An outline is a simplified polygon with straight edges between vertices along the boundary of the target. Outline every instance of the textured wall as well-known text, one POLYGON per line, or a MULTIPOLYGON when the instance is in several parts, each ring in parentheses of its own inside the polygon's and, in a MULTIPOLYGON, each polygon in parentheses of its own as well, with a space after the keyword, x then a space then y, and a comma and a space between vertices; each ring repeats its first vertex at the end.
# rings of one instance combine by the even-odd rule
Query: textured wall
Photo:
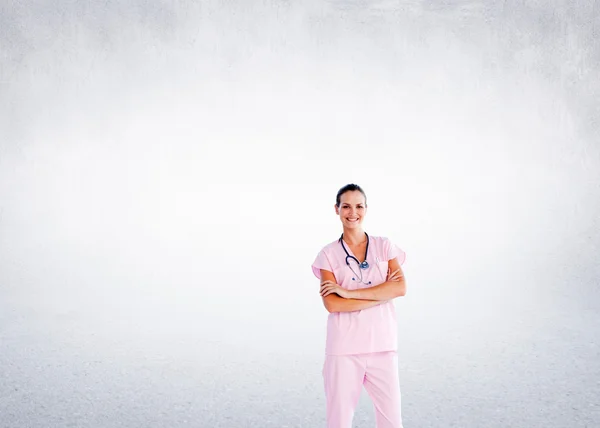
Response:
MULTIPOLYGON (((137 0, 122 2, 4 0, 0 6, 0 427, 324 427, 324 401, 321 374, 326 316, 310 266, 319 249, 342 231, 332 208, 337 189, 348 182, 361 183, 369 196, 368 233, 388 236, 407 252, 408 295, 398 300, 400 370, 405 428, 493 427, 600 427, 600 8, 595 1, 282 1, 176 2, 137 0)), ((374 412, 365 393, 357 408, 354 427, 374 427, 374 412)))

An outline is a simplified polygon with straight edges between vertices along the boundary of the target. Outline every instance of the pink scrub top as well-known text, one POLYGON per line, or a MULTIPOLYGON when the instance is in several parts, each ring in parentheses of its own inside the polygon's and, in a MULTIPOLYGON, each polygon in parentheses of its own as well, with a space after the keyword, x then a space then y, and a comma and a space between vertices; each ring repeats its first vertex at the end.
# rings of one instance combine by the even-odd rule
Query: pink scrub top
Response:
MULTIPOLYGON (((328 314, 326 341, 326 355, 338 355, 359 354, 397 350, 397 323, 394 302, 390 301, 370 308, 349 312, 337 312, 328 314)), ((361 270, 363 276, 362 281, 366 283, 372 281, 370 285, 360 283, 359 279, 346 264, 346 254, 339 240, 330 243, 321 249, 312 265, 312 271, 317 278, 321 279, 320 269, 331 271, 334 275, 338 285, 349 290, 372 287, 383 283, 386 279, 389 260, 396 258, 401 266, 404 262, 406 257, 405 252, 394 244, 386 237, 369 236, 369 245, 367 259, 370 268, 361 270)), ((359 267, 355 260, 348 258, 354 272, 359 273, 359 267)), ((355 256, 345 242, 346 249, 350 255, 355 256)))

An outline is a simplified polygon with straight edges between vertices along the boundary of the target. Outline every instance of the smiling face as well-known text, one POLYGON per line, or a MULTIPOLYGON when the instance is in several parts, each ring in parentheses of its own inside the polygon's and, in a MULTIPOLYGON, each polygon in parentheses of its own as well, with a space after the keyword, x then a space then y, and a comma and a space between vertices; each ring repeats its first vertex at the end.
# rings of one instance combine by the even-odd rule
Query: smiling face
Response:
POLYGON ((353 191, 347 191, 340 196, 340 202, 339 207, 335 205, 336 213, 339 216, 343 226, 350 229, 355 228, 360 228, 367 211, 366 201, 364 196, 358 189, 353 191))

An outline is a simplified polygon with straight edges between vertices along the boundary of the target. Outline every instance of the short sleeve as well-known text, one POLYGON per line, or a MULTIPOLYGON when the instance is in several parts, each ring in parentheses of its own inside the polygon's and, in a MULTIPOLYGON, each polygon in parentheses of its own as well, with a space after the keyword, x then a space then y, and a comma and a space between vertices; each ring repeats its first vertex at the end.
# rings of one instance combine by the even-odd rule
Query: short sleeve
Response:
POLYGON ((328 270, 329 271, 333 271, 330 263, 323 249, 318 254, 311 267, 314 275, 319 279, 321 279, 320 269, 328 270))
POLYGON ((389 239, 385 238, 384 246, 384 250, 388 261, 392 259, 396 258, 401 266, 406 261, 406 253, 399 247, 391 241, 389 239))

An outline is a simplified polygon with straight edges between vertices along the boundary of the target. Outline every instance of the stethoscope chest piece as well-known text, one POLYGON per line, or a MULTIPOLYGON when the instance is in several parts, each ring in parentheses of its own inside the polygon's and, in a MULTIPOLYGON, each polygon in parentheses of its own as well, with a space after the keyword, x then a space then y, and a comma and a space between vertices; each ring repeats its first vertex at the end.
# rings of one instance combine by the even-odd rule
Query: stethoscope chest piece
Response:
MULTIPOLYGON (((356 261, 359 267, 360 278, 360 282, 363 283, 361 270, 365 270, 369 268, 369 264, 366 259, 368 254, 369 238, 367 234, 365 233, 367 237, 367 245, 365 253, 365 260, 361 263, 356 258, 349 254, 344 245, 343 240, 343 234, 339 240, 346 254, 346 259, 345 261, 347 265, 354 274, 358 276, 356 272, 352 268, 348 260, 350 258, 356 261)), ((367 284, 368 285, 372 284, 370 280, 367 284)), ((351 280, 356 281, 355 276, 351 280)))

